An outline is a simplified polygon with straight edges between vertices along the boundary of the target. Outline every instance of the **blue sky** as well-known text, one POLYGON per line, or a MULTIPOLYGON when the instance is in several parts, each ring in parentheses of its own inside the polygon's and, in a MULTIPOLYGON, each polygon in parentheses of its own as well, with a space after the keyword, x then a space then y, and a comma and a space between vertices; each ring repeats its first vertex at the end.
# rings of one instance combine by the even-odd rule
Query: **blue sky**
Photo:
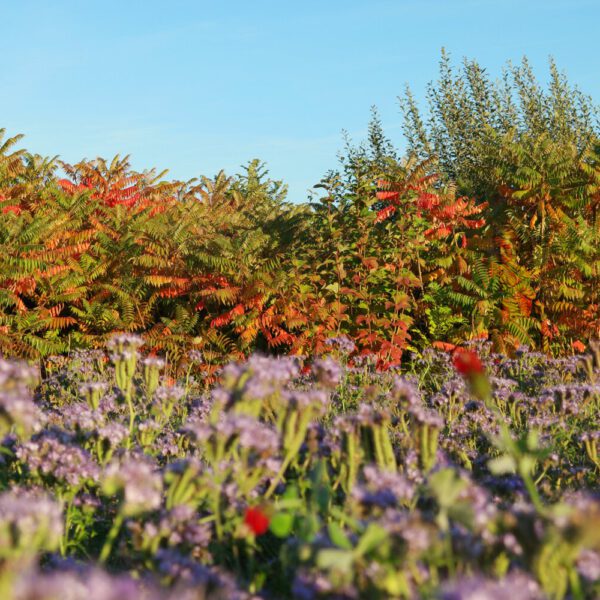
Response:
POLYGON ((401 122, 397 100, 407 82, 422 100, 427 82, 436 77, 441 46, 445 46, 457 62, 464 56, 478 59, 495 77, 506 60, 518 61, 526 53, 541 78, 546 76, 547 57, 552 54, 573 81, 600 103, 597 42, 600 8, 599 0, 274 0, 268 1, 186 0, 54 1, 0 0, 2 27, 0 38, 0 124, 11 134, 26 133, 25 147, 40 154, 59 155, 66 161, 131 153, 134 168, 169 168, 170 176, 185 179, 202 174, 211 176, 222 168, 232 173, 254 156, 266 161, 272 175, 289 183, 291 200, 300 201, 327 170, 335 166, 343 128, 358 142, 365 136, 371 105, 377 105, 389 136, 402 147, 401 122))

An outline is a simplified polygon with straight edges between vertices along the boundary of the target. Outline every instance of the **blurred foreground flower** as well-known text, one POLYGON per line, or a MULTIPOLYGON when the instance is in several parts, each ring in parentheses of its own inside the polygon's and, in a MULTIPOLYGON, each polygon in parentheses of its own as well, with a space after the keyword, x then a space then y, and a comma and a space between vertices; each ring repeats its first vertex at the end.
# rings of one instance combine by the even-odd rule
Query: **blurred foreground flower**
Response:
POLYGON ((149 460, 141 457, 130 456, 124 459, 122 463, 112 463, 106 468, 103 480, 103 490, 108 496, 123 490, 123 501, 121 509, 126 516, 132 516, 159 508, 162 498, 162 480, 155 467, 149 460))
POLYGON ((40 550, 54 550, 58 547, 60 539, 63 533, 63 525, 62 506, 43 491, 14 489, 0 494, 0 558, 5 559, 18 557, 22 554, 32 554, 40 550))
POLYGON ((245 513, 244 522, 252 531, 257 536, 263 535, 268 530, 270 521, 268 517, 262 509, 258 507, 248 507, 245 513))
POLYGON ((459 373, 465 377, 470 378, 478 374, 483 374, 485 371, 483 364, 477 354, 472 351, 461 349, 454 354, 453 361, 454 366, 459 373))
POLYGON ((27 437, 40 428, 42 417, 38 407, 34 404, 31 389, 38 381, 38 374, 35 369, 22 362, 7 361, 0 358, 0 438, 11 430, 20 436, 27 437))
POLYGON ((453 355, 453 364, 458 373, 462 375, 468 383, 471 394, 480 400, 485 401, 489 400, 491 396, 491 386, 484 366, 481 360, 477 354, 471 350, 457 349, 453 355))

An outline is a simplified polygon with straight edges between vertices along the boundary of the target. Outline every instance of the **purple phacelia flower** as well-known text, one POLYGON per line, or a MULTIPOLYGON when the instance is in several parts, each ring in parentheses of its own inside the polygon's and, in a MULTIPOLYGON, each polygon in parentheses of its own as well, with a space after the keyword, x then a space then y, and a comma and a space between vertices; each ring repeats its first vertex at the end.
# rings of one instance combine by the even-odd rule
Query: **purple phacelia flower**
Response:
POLYGON ((480 577, 470 577, 450 582, 443 586, 440 598, 446 600, 540 600, 544 597, 537 583, 526 574, 510 574, 501 580, 493 580, 480 577))
POLYGON ((349 355, 353 353, 356 349, 356 345, 352 339, 344 335, 339 335, 341 336, 333 337, 328 339, 324 342, 326 346, 333 347, 337 349, 341 354, 349 355))
POLYGON ((125 334, 117 334, 112 336, 107 342, 106 346, 108 350, 120 352, 127 351, 132 351, 134 352, 144 344, 143 338, 137 335, 124 333, 125 334))
POLYGON ((120 462, 113 462, 105 469, 102 479, 103 490, 110 496, 122 490, 123 496, 122 510, 125 515, 132 516, 159 508, 162 501, 162 478, 155 465, 150 462, 146 457, 129 455, 120 462))
POLYGON ((368 465, 363 469, 364 482, 355 486, 352 492, 352 497, 361 504, 367 507, 374 506, 380 508, 386 508, 396 506, 400 504, 410 502, 414 496, 415 492, 415 487, 406 477, 399 473, 380 470, 375 465, 368 465))
POLYGON ((33 401, 31 387, 39 381, 38 371, 25 363, 7 361, 0 359, 0 437, 12 430, 21 436, 26 437, 39 430, 43 421, 43 415, 33 401))
POLYGON ((340 364, 331 357, 326 357, 324 358, 316 359, 312 366, 312 372, 318 383, 327 388, 336 388, 339 384, 343 375, 343 370, 340 364))
POLYGON ((49 478, 72 485, 77 486, 88 480, 98 480, 99 468, 87 451, 72 443, 68 435, 57 431, 45 431, 17 447, 16 454, 20 461, 27 466, 29 470, 45 478, 49 478))
POLYGON ((62 506, 43 492, 36 490, 17 489, 0 494, 0 557, 8 557, 17 550, 33 553, 40 550, 56 550, 63 533, 63 525, 62 506))
POLYGON ((113 576, 99 569, 92 569, 88 568, 75 571, 58 571, 49 573, 31 572, 26 572, 15 583, 12 599, 17 600, 53 600, 59 598, 67 600, 158 600, 163 596, 158 590, 145 588, 142 583, 126 576, 113 576))
POLYGON ((160 369, 164 368, 166 363, 164 359, 160 357, 154 356, 148 356, 141 361, 141 364, 145 367, 160 369))

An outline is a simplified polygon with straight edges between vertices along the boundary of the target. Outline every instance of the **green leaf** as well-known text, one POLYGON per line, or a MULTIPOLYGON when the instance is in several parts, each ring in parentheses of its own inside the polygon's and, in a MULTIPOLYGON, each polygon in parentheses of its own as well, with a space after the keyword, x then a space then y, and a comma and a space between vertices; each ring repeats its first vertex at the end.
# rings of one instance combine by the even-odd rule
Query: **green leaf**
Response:
POLYGON ((448 509, 448 514, 450 518, 461 523, 471 529, 474 524, 474 513, 473 508, 468 502, 457 502, 448 509))
POLYGON ((294 517, 291 513, 283 512, 278 512, 272 519, 270 525, 270 529, 272 533, 278 537, 284 538, 289 536, 292 530, 294 522, 294 517))
POLYGON ((521 473, 525 473, 529 474, 533 472, 537 461, 535 457, 530 455, 524 455, 520 460, 519 468, 521 473))
POLYGON ((514 473, 516 470, 516 463, 512 456, 508 455, 504 455, 499 457, 492 459, 488 462, 488 467, 491 473, 495 475, 499 475, 509 473, 514 473))
POLYGON ((285 499, 285 498, 277 501, 277 508, 281 510, 285 510, 302 509, 305 505, 303 500, 299 498, 295 498, 285 499))
POLYGON ((467 486, 467 482, 462 479, 453 469, 443 469, 430 476, 429 481, 429 487, 435 496, 438 503, 441 507, 449 507, 454 503, 462 491, 467 486))
POLYGON ((387 531, 375 523, 370 523, 369 525, 361 537, 355 549, 355 554, 359 556, 366 554, 381 545, 388 537, 387 531))
POLYGON ((352 549, 352 545, 342 528, 335 522, 331 522, 328 526, 328 533, 331 540, 335 545, 341 548, 348 550, 352 549))
POLYGON ((298 524, 297 529, 298 535, 303 541, 311 542, 319 532, 321 527, 321 521, 316 514, 310 514, 303 517, 298 524))
POLYGON ((353 553, 347 550, 330 549, 320 550, 316 557, 317 566, 322 569, 336 569, 345 572, 351 571, 354 558, 353 553))

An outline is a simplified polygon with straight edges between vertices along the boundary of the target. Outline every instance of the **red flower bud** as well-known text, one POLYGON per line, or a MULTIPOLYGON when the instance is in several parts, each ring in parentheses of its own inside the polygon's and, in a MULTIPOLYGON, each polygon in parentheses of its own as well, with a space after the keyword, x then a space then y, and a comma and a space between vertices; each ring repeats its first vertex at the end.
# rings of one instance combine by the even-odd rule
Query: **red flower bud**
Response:
POLYGON ((485 369, 481 361, 475 352, 464 350, 460 350, 454 354, 453 361, 454 366, 459 373, 465 377, 469 378, 475 375, 484 373, 485 369))
POLYGON ((257 536, 263 535, 269 529, 269 517, 258 507, 247 507, 245 514, 244 522, 252 531, 257 536))

